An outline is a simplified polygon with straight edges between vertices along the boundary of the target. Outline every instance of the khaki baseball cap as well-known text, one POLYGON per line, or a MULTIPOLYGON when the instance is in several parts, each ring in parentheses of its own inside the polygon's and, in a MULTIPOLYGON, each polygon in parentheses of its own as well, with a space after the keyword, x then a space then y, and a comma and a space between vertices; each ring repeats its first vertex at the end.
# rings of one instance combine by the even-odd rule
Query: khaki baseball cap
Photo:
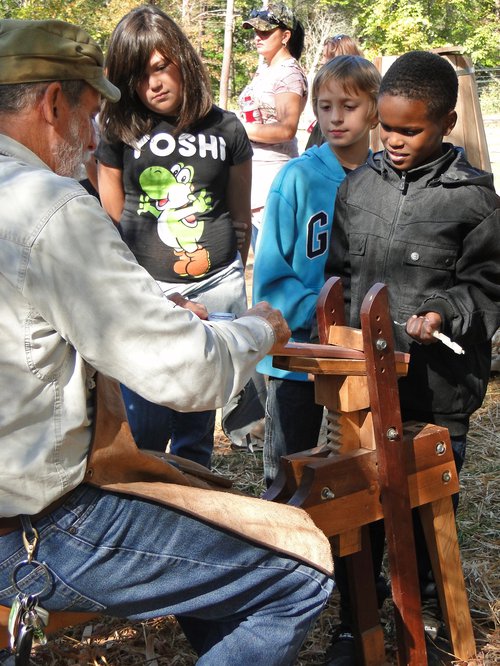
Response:
POLYGON ((102 51, 98 44, 80 27, 58 20, 25 20, 5 19, 0 21, 0 84, 32 83, 49 81, 84 80, 104 97, 112 102, 118 101, 121 95, 120 90, 104 76, 102 51))

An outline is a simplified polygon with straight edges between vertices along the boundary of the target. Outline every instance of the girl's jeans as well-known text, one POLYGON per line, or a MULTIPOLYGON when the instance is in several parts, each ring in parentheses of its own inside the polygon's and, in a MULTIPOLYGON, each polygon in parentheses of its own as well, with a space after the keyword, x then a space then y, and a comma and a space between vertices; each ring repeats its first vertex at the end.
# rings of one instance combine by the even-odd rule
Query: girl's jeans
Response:
POLYGON ((122 384, 121 388, 129 422, 134 439, 139 448, 165 452, 169 439, 171 453, 196 462, 209 468, 213 449, 215 418, 215 411, 189 412, 183 413, 148 401, 122 384))
POLYGON ((323 407, 315 402, 314 381, 301 381, 269 377, 267 388, 264 446, 264 469, 266 484, 269 488, 279 471, 281 457, 302 451, 317 446, 323 415, 323 407))
MULTIPOLYGON (((291 666, 310 627, 328 598, 332 587, 331 579, 316 569, 258 546, 176 511, 149 501, 111 493, 83 484, 70 494, 65 504, 35 524, 41 538, 35 557, 38 562, 45 562, 50 572, 51 587, 39 600, 46 609, 101 612, 112 616, 143 619, 173 614, 177 616, 199 655, 198 665, 231 666, 291 666)), ((0 604, 11 605, 16 593, 11 582, 12 568, 26 557, 20 530, 0 537, 0 604)), ((39 568, 23 567, 18 578, 24 592, 35 593, 45 584, 39 568)))

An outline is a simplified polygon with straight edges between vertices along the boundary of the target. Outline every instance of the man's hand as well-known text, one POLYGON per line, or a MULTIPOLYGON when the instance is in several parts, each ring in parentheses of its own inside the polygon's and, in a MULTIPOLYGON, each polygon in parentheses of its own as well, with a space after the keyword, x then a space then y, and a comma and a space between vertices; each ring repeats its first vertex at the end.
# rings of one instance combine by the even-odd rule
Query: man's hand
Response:
POLYGON ((203 305, 197 302, 191 301, 183 297, 178 293, 176 292, 169 295, 168 299, 175 303, 178 306, 191 311, 201 319, 206 321, 208 318, 208 313, 207 308, 203 305))
POLYGON ((406 332, 417 341, 425 345, 435 343, 439 340, 434 335, 435 332, 440 332, 442 321, 440 314, 433 312, 428 312, 420 316, 414 315, 407 320, 406 325, 406 332))
POLYGON ((269 303, 263 301, 258 303, 240 316, 258 316, 263 318, 272 326, 275 337, 275 343, 268 353, 271 354, 275 353, 287 343, 291 335, 291 332, 287 324, 280 311, 271 307, 269 303))

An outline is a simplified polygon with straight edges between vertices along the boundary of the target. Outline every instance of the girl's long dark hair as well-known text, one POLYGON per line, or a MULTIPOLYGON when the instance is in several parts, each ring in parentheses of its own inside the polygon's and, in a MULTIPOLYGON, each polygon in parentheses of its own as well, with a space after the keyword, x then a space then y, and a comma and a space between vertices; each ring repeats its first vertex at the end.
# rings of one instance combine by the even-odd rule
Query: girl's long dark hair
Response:
POLYGON ((141 101, 136 92, 137 86, 143 77, 152 53, 156 50, 168 61, 177 65, 181 74, 183 85, 182 100, 176 122, 176 135, 207 115, 213 103, 208 74, 199 56, 181 29, 169 16, 156 6, 144 5, 134 9, 122 18, 113 31, 108 47, 105 66, 108 78, 119 88, 122 94, 120 101, 115 104, 105 100, 99 117, 101 131, 104 137, 111 141, 121 140, 129 145, 135 146, 140 138, 151 131, 159 119, 141 101))

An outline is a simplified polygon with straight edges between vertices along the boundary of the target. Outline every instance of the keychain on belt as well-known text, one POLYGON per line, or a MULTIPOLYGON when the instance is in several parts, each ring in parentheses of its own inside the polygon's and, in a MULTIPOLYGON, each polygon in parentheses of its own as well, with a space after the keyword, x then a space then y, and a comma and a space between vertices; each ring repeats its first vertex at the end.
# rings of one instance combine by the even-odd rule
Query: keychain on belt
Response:
POLYGON ((46 564, 38 561, 33 557, 39 540, 38 532, 32 525, 28 516, 21 516, 23 543, 27 553, 27 557, 15 566, 11 576, 11 582, 17 593, 12 605, 9 616, 8 627, 10 638, 10 647, 15 655, 15 666, 28 666, 30 661, 30 655, 33 643, 44 645, 47 641, 44 629, 48 625, 49 613, 39 603, 39 597, 45 593, 51 586, 51 576, 46 564), (45 586, 35 594, 28 594, 23 591, 18 583, 20 570, 26 567, 31 567, 42 570, 45 580, 45 586))

